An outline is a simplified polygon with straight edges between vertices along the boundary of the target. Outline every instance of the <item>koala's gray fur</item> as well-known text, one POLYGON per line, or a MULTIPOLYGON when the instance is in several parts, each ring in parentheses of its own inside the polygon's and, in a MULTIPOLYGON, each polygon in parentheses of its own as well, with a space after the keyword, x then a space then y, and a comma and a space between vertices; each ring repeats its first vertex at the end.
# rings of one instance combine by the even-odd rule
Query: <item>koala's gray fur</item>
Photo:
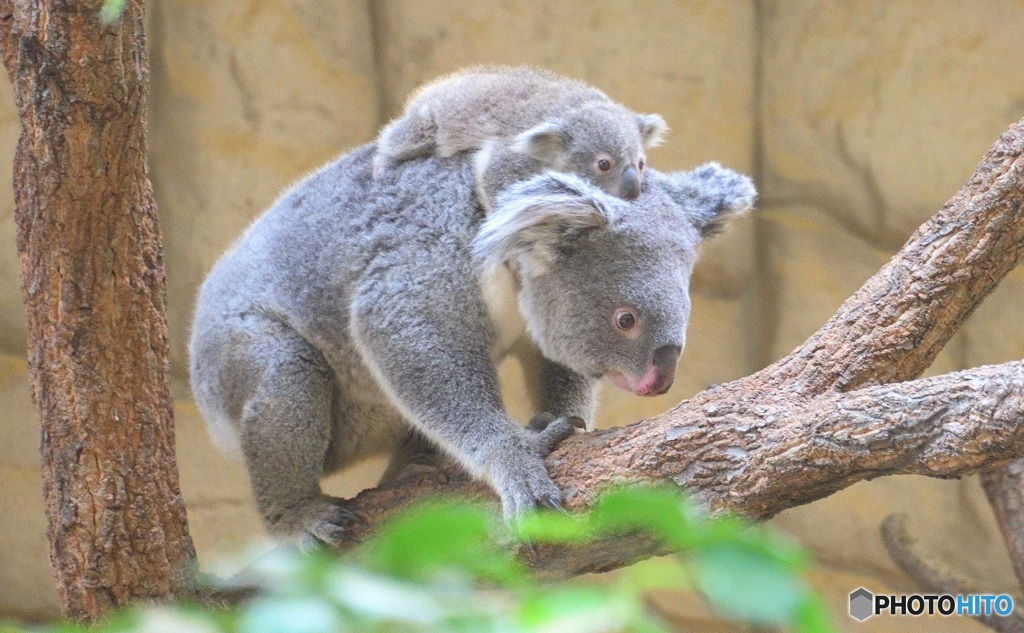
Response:
POLYGON ((220 258, 199 291, 190 350, 193 394, 213 433, 245 457, 258 506, 271 532, 309 543, 339 541, 349 516, 344 501, 323 495, 319 478, 370 455, 392 453, 389 478, 398 477, 407 464, 433 461, 435 446, 494 487, 508 516, 540 503, 557 503, 561 493, 547 475, 542 457, 574 429, 568 415, 592 419, 597 378, 616 371, 631 389, 642 373, 671 376, 689 315, 688 283, 700 239, 752 205, 754 191, 749 179, 714 165, 676 174, 651 173, 642 195, 633 204, 610 196, 576 177, 549 172, 520 183, 498 196, 498 208, 487 218, 474 197, 474 172, 467 155, 413 161, 376 179, 371 175, 372 144, 342 157, 291 188, 220 258), (502 405, 494 364, 520 345, 540 348, 541 407, 559 418, 523 428, 509 418, 502 405), (631 338, 618 334, 609 319, 620 305, 633 306, 640 318, 631 338), (668 348, 672 368, 657 366, 660 351, 668 348))
MULTIPOLYGON (((397 162, 434 154, 447 158, 459 152, 480 149, 490 140, 533 160, 514 160, 494 167, 502 172, 516 169, 516 182, 548 168, 578 175, 616 196, 632 200, 639 194, 645 158, 644 148, 658 145, 668 126, 658 114, 637 114, 610 100, 604 93, 581 82, 543 70, 524 67, 488 66, 464 69, 423 86, 408 99, 402 116, 388 124, 378 136, 374 173, 379 174, 397 162), (610 161, 611 168, 604 172, 597 166, 601 158, 610 161)), ((483 153, 478 161, 478 173, 488 170, 489 158, 499 159, 503 154, 483 153)), ((489 206, 493 199, 484 193, 481 201, 489 206)))

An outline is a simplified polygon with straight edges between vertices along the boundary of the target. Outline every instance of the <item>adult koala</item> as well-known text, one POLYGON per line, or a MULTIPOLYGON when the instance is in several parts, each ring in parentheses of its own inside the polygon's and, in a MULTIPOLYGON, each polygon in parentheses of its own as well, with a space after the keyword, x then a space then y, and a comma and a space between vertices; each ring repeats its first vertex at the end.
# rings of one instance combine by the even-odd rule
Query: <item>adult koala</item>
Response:
POLYGON ((411 161, 372 179, 372 144, 340 158, 288 190, 220 259, 199 291, 191 344, 191 374, 194 396, 215 437, 244 454, 258 506, 271 532, 307 543, 339 541, 351 516, 342 500, 323 495, 319 478, 374 453, 393 455, 386 478, 397 476, 407 464, 425 459, 436 446, 495 488, 509 517, 539 504, 557 505, 561 493, 546 473, 543 457, 574 428, 570 416, 592 419, 597 379, 604 376, 639 395, 662 394, 671 386, 690 311, 688 285, 700 241, 749 208, 756 194, 749 179, 711 163, 690 172, 649 175, 640 197, 631 202, 618 199, 575 177, 548 172, 518 184, 498 196, 498 207, 486 218, 475 197, 472 161, 465 155, 411 161), (522 338, 539 347, 543 357, 540 376, 543 410, 555 415, 524 429, 508 417, 501 402, 495 364, 522 338))

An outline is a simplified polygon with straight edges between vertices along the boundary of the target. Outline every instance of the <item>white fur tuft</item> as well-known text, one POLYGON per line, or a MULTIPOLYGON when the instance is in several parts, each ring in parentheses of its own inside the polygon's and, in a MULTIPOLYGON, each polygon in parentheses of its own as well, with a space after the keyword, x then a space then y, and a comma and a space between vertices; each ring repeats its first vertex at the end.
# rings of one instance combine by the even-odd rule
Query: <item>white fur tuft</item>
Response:
POLYGON ((638 115, 642 144, 647 148, 651 148, 656 147, 662 144, 664 140, 664 135, 670 130, 664 118, 657 114, 638 115))
POLYGON ((472 244, 473 253, 485 270, 499 266, 519 256, 532 253, 541 257, 533 262, 541 263, 549 250, 567 230, 595 228, 607 224, 610 219, 608 208, 600 200, 607 195, 576 176, 554 172, 547 172, 512 187, 499 196, 496 209, 486 218, 472 244))

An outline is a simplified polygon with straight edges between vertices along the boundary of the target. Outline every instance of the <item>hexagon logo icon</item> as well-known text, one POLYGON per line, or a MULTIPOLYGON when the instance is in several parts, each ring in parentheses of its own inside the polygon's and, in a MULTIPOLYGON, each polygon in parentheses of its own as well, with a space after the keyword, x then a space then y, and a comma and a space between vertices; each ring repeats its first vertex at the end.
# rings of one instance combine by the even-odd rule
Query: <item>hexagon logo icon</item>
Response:
POLYGON ((859 621, 865 620, 873 615, 873 594, 866 589, 862 587, 850 593, 849 598, 849 615, 859 621))

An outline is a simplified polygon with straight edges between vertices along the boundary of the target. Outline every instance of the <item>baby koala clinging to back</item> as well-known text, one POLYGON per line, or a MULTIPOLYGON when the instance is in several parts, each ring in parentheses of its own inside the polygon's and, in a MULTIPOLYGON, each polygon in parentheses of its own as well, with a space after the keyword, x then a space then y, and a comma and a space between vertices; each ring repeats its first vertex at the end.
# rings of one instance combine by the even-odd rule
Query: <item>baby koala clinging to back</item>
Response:
POLYGON ((524 67, 471 67, 441 78, 419 89, 407 101, 403 115, 386 126, 378 137, 373 174, 379 174, 398 162, 435 154, 446 158, 462 151, 486 150, 477 155, 477 178, 482 202, 486 205, 502 188, 546 169, 574 173, 616 196, 631 200, 639 195, 646 148, 658 145, 668 126, 658 114, 638 114, 610 100, 604 93, 581 82, 548 71, 524 67))

